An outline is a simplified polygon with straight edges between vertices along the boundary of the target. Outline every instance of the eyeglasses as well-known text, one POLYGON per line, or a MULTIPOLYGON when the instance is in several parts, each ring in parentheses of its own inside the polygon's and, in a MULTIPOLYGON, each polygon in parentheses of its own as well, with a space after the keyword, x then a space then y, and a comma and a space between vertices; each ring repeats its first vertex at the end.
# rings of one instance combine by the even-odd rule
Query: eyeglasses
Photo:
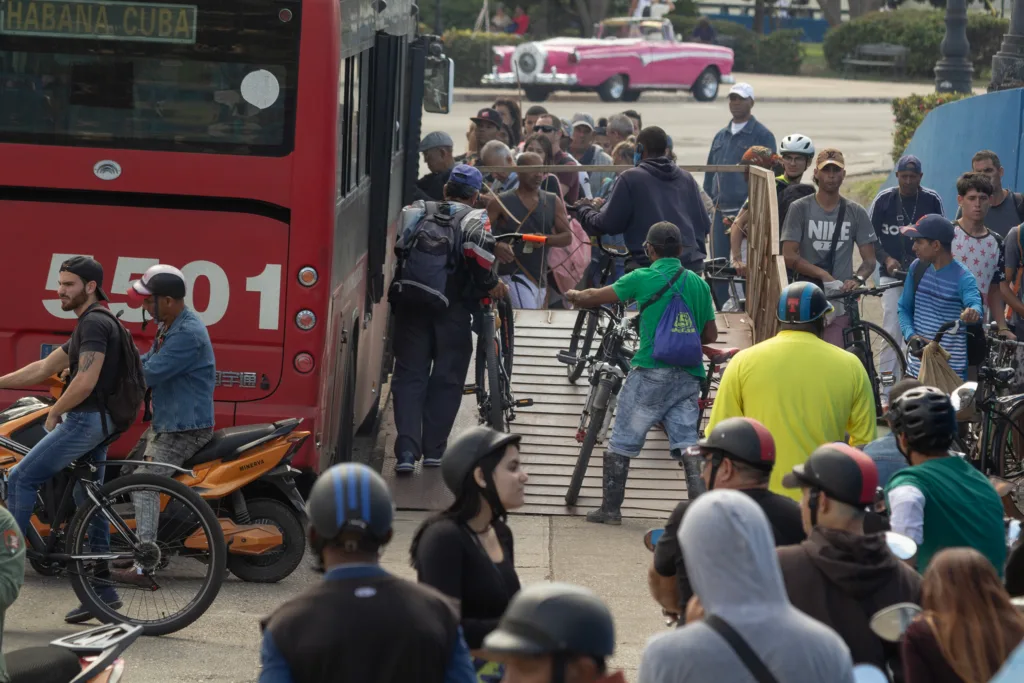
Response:
POLYGON ((532 129, 536 132, 550 133, 554 132, 559 129, 555 128, 557 127, 546 125, 537 125, 532 129))

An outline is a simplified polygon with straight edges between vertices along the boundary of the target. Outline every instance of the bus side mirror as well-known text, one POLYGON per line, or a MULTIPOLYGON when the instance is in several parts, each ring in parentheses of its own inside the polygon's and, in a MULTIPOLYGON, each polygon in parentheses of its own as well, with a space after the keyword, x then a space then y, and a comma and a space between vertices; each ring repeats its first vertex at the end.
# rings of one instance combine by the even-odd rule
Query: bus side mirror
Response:
POLYGON ((454 63, 450 58, 442 56, 428 55, 426 59, 424 74, 424 92, 423 107, 428 113, 448 114, 453 107, 454 63))

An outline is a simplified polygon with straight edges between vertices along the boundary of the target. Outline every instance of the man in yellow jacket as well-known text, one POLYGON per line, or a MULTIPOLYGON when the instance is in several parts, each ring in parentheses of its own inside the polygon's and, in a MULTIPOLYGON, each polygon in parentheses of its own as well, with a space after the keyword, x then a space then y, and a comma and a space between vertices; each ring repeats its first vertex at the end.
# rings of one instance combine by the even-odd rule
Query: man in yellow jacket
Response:
POLYGON ((783 487, 781 478, 794 467, 805 462, 811 452, 823 443, 847 441, 859 447, 872 441, 876 434, 876 414, 873 393, 866 370, 857 356, 822 340, 826 317, 833 309, 820 288, 809 282, 795 282, 782 290, 777 313, 781 325, 777 335, 737 354, 725 369, 714 402, 707 430, 729 417, 751 417, 763 423, 775 438, 777 456, 769 490, 799 500, 799 492, 783 487))

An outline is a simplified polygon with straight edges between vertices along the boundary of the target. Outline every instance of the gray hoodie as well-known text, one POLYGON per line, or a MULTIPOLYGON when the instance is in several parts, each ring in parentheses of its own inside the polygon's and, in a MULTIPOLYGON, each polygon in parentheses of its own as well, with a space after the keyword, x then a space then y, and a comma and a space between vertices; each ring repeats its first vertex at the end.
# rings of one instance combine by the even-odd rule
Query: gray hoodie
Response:
MULTIPOLYGON (((715 614, 732 626, 744 639, 780 683, 853 683, 853 665, 848 647, 835 632, 791 606, 782 579, 770 526, 761 508, 745 494, 728 490, 714 490, 700 496, 691 504, 679 530, 678 537, 692 585, 707 614, 715 614)), ((682 683, 714 681, 733 683, 757 683, 754 677, 724 639, 701 621, 652 638, 644 652, 639 671, 639 683, 682 683)))

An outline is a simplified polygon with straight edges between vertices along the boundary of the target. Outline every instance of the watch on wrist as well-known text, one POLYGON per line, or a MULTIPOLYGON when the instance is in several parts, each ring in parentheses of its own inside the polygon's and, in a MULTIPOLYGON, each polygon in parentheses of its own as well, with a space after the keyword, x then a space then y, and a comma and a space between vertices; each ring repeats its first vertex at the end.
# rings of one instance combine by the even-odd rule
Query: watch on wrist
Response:
POLYGON ((862 286, 866 284, 866 278, 863 277, 856 274, 852 277, 859 282, 862 286))

